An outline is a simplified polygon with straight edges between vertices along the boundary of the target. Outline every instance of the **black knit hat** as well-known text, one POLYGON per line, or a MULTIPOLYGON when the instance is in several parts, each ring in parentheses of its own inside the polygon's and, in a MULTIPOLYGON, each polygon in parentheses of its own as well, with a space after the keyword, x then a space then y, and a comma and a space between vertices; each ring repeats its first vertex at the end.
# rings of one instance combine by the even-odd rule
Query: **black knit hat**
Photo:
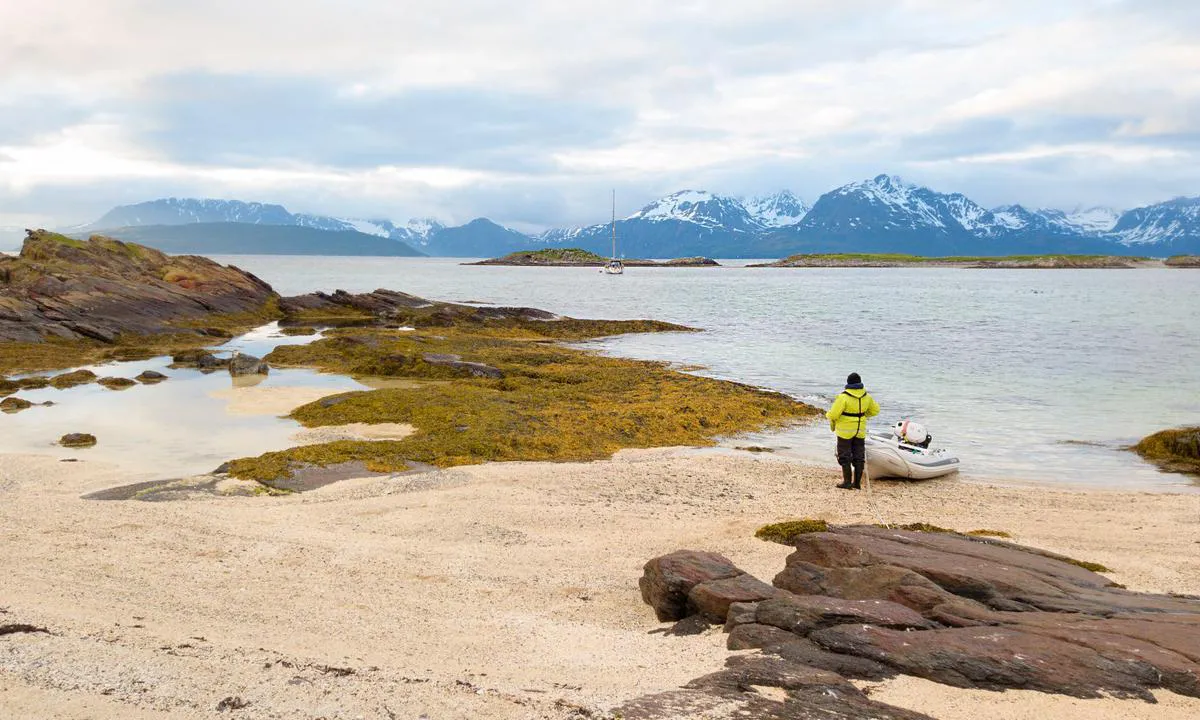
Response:
POLYGON ((847 385, 858 384, 862 383, 860 375, 856 372, 851 372, 848 376, 846 381, 847 385))

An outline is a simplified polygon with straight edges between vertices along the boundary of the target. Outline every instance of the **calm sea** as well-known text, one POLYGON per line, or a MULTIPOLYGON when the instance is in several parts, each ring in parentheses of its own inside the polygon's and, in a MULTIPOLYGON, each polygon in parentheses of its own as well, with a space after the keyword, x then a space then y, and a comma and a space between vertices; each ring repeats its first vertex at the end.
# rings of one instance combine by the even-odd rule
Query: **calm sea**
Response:
MULTIPOLYGON (((1188 477, 1160 473, 1123 448, 1145 435, 1167 427, 1200 423, 1200 271, 1158 269, 1071 271, 904 269, 631 268, 622 276, 606 276, 595 269, 464 266, 454 259, 281 256, 228 256, 215 259, 254 272, 286 295, 341 288, 355 293, 385 287, 440 300, 530 306, 585 318, 655 318, 700 328, 705 332, 629 335, 585 344, 602 352, 703 368, 689 371, 775 389, 824 407, 840 389, 848 372, 858 371, 884 410, 874 423, 880 430, 905 416, 920 419, 932 430, 935 445, 947 446, 962 458, 962 478, 1157 490, 1200 490, 1188 477)), ((31 402, 52 401, 58 405, 0 417, 0 452, 38 452, 116 462, 138 479, 208 471, 227 458, 289 447, 296 423, 271 416, 230 415, 228 374, 166 369, 165 359, 96 368, 100 374, 131 376, 147 368, 169 373, 169 382, 115 393, 96 386, 21 392, 31 402), (101 443, 84 454, 52 445, 63 432, 92 431, 101 443)), ((732 445, 753 444, 775 447, 777 456, 832 462, 832 439, 824 422, 728 442, 732 445)), ((332 392, 364 387, 353 380, 298 370, 274 370, 263 386, 316 386, 332 392)), ((304 342, 305 338, 282 338, 268 328, 234 342, 243 351, 261 355, 280 342, 304 342)))
MULTIPOLYGON (((334 258, 233 256, 217 258, 260 275, 284 295, 339 288, 354 292, 386 287, 440 300, 534 306, 582 318, 657 318, 704 329, 703 333, 623 336, 590 344, 610 354, 703 366, 699 373, 769 387, 826 407, 851 371, 859 372, 884 409, 876 424, 881 428, 907 416, 925 421, 936 441, 961 455, 964 477, 1143 488, 1196 487, 1187 477, 1160 473, 1123 448, 1147 434, 1167 427, 1200 423, 1200 272, 1165 269, 1113 270, 815 269, 746 268, 628 269, 623 277, 606 276, 595 269, 465 266, 455 259, 334 258)), ((833 448, 826 425, 755 438, 784 454, 829 461, 833 448)))

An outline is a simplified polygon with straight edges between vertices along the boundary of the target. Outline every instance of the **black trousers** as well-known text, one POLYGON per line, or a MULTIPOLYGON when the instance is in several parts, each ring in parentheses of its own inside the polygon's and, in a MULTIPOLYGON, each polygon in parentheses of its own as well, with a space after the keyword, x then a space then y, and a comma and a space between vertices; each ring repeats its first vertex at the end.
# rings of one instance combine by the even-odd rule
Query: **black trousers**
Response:
POLYGON ((849 439, 838 437, 836 449, 838 463, 843 466, 853 464, 861 466, 865 461, 865 439, 856 437, 850 438, 849 439))

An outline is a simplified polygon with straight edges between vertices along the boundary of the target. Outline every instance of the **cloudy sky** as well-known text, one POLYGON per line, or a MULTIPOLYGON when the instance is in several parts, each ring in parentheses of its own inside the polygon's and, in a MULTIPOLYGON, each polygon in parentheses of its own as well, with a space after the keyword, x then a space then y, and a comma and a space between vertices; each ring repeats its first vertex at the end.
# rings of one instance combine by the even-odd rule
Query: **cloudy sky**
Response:
POLYGON ((0 226, 58 225, 93 220, 112 205, 174 195, 282 202, 294 211, 401 219, 420 215, 461 222, 481 214, 521 229, 604 221, 613 187, 622 213, 682 187, 747 196, 788 187, 810 201, 837 185, 886 172, 945 191, 961 191, 987 206, 1016 202, 1037 206, 1109 205, 1122 209, 1200 190, 1200 4, 1190 0, 676 0, 518 0, 209 0, 192 3, 145 0, 5 0, 0 5, 0 226))

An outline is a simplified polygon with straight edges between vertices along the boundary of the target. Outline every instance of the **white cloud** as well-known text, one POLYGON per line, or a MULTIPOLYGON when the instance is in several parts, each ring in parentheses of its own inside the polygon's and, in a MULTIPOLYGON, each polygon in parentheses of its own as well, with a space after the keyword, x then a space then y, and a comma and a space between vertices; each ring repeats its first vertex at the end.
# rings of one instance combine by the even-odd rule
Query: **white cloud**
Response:
POLYGON ((527 225, 587 221, 596 187, 620 184, 626 197, 703 184, 733 194, 759 192, 767 182, 791 186, 809 197, 860 174, 895 172, 994 201, 1132 204, 1152 191, 1195 195, 1200 182, 1193 149, 1200 134, 1200 15, 1183 2, 856 0, 836 4, 812 0, 550 2, 311 0, 214 0, 203 3, 147 3, 140 0, 17 0, 0 5, 0 156, 0 195, 53 198, 58 207, 16 207, 0 199, 0 217, 34 213, 72 219, 153 188, 308 203, 296 210, 468 218, 482 212, 527 225), (250 123, 236 93, 212 96, 220 124, 198 116, 205 101, 164 110, 170 82, 191 81, 181 92, 240 77, 279 87, 277 117, 258 113, 250 123), (405 104, 416 93, 453 93, 472 100, 461 107, 405 104), (404 123, 404 113, 435 112, 430 123, 404 123), (1059 177, 1034 169, 1069 158, 1059 177), (304 123, 336 102, 339 111, 304 123), (1104 197, 1070 197, 1068 188, 1104 197), (527 114, 513 112, 514 101, 533 109, 527 114))

